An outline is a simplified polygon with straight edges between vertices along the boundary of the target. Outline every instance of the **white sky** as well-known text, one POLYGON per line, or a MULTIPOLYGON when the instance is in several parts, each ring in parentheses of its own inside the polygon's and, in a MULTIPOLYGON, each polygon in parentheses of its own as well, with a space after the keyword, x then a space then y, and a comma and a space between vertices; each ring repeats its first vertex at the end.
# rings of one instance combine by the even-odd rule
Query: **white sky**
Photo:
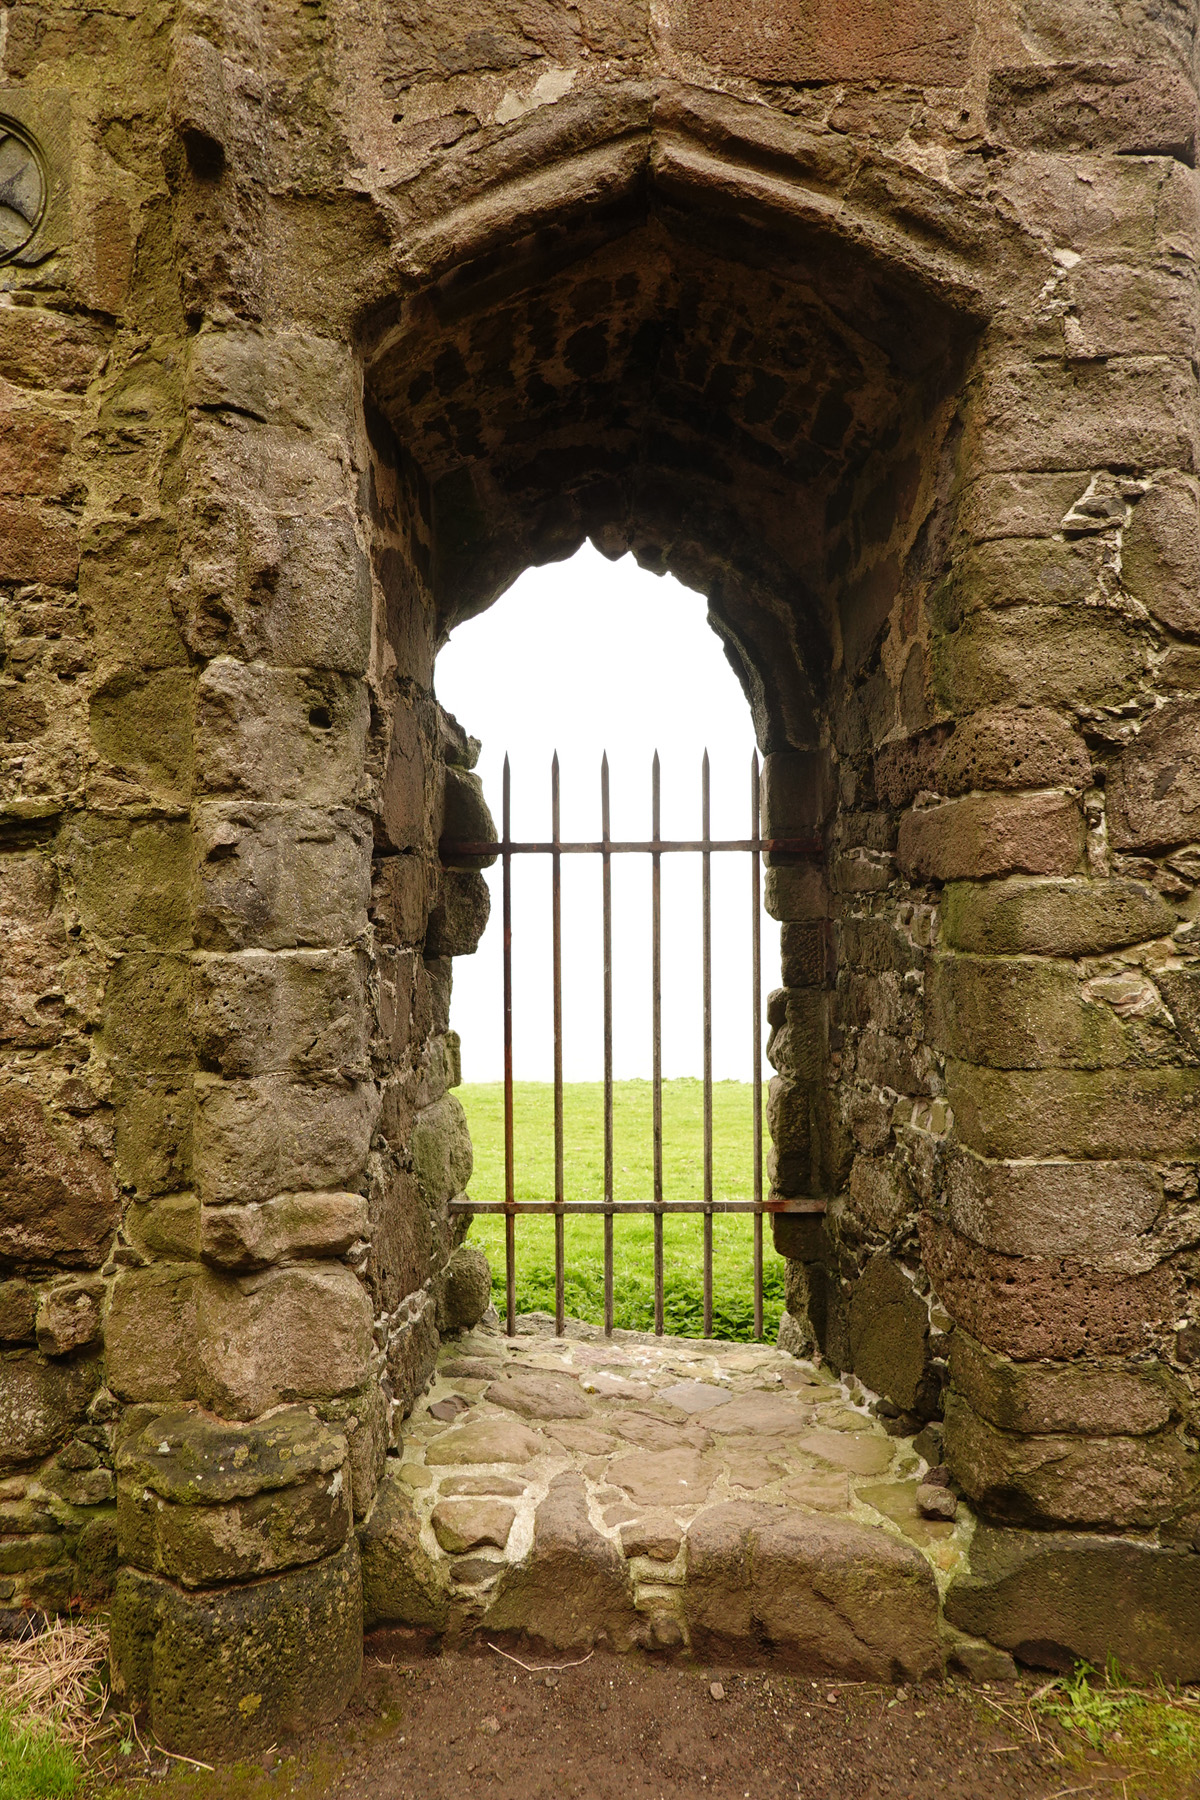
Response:
MULTIPOLYGON (((458 627, 437 661, 437 697, 484 746, 478 767, 500 832, 502 757, 511 755, 513 838, 550 838, 550 760, 555 748, 560 755, 562 837, 591 840, 600 838, 599 766, 602 750, 609 751, 612 837, 646 839, 651 835, 650 765, 656 747, 662 762, 662 836, 700 837, 700 764, 705 747, 710 753, 713 837, 748 837, 753 729, 745 697, 706 618, 705 599, 672 579, 642 572, 630 555, 613 565, 587 543, 571 560, 528 570, 488 612, 458 627)), ((563 857, 564 1078, 591 1081, 603 1075, 600 857, 563 857)), ((700 857, 674 853, 663 858, 663 1069, 666 1077, 702 1074, 700 857)), ((514 1066, 517 1079, 552 1079, 550 858, 513 859, 514 1066)), ((750 1079, 750 858, 735 854, 713 857, 713 1051, 715 1079, 750 1079)), ((620 1079, 651 1075, 650 858, 626 855, 613 858, 614 1074, 620 1079)), ((475 957, 456 959, 451 1022, 461 1035, 465 1081, 492 1081, 503 1076, 500 870, 490 869, 492 920, 475 957)), ((779 982, 778 925, 763 914, 763 993, 779 982)))

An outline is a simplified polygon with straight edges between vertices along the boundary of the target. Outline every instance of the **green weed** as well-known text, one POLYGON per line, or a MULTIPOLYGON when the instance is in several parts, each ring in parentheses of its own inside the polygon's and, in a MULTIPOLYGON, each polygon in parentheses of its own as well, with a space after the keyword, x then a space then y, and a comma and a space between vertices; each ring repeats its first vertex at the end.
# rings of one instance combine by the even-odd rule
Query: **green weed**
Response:
MULTIPOLYGON (((716 1214, 713 1221, 713 1335, 724 1340, 753 1340, 753 1221, 748 1214, 716 1214)), ((667 1200, 703 1200, 703 1090, 700 1081, 685 1079, 663 1083, 663 1192, 667 1200)), ((664 1313, 667 1332, 694 1337, 703 1333, 703 1218, 694 1214, 675 1214, 664 1220, 664 1313)), ((713 1088, 713 1199, 752 1200, 753 1106, 749 1084, 719 1081, 713 1088)), ((650 1198, 653 1192, 652 1088, 646 1081, 627 1081, 614 1086, 614 1197, 618 1202, 650 1198)), ((550 1202, 554 1199, 553 1087, 546 1083, 517 1083, 514 1094, 516 1199, 550 1202)), ((603 1089, 600 1083, 571 1083, 563 1090, 566 1198, 603 1200, 603 1089)), ((614 1323, 622 1329, 653 1330, 653 1219, 642 1213, 617 1219, 614 1226, 614 1323)), ((503 1094, 501 1084, 477 1084, 459 1090, 471 1130, 476 1159, 469 1197, 480 1203, 504 1201, 503 1094)), ((565 1221, 567 1315, 603 1323, 604 1241, 602 1217, 591 1215, 565 1221)), ((517 1304, 520 1311, 554 1311, 554 1220, 541 1214, 517 1222, 517 1304)), ((496 1306, 504 1309, 504 1221, 496 1215, 478 1215, 471 1226, 471 1240, 490 1257, 496 1306)), ((784 1263, 773 1251, 769 1221, 764 1231, 764 1337, 774 1339, 783 1309, 784 1263)))
POLYGON ((76 1794, 82 1773, 80 1761, 75 1752, 52 1728, 37 1726, 24 1721, 10 1709, 0 1704, 0 1800, 54 1800, 76 1794))
POLYGON ((1038 1710, 1087 1746, 1136 1771, 1135 1779, 1173 1782, 1174 1776, 1194 1776, 1200 1768, 1200 1694, 1168 1686, 1160 1679, 1151 1687, 1136 1687, 1125 1680, 1115 1659, 1110 1658, 1103 1676, 1088 1663, 1078 1663, 1072 1677, 1043 1691, 1037 1702, 1038 1710))

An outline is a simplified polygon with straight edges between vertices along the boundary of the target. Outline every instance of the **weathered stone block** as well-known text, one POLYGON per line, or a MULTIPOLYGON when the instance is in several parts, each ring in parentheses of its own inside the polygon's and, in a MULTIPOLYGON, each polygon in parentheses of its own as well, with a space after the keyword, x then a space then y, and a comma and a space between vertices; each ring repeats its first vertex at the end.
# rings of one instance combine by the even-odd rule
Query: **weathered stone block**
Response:
POLYGON ((460 1554, 473 1549, 489 1546, 503 1549, 508 1539, 515 1517, 515 1507, 503 1501, 480 1497, 475 1499, 451 1499, 439 1501, 430 1517, 433 1530, 442 1549, 452 1554, 460 1554))
POLYGON ((828 1046, 830 1001, 826 993, 817 989, 783 990, 772 997, 769 1021, 772 1025, 767 1047, 768 1058, 783 1077, 798 1083, 818 1083, 823 1079, 828 1046))
POLYGON ((414 945, 423 943, 426 935, 430 897, 427 865, 422 858, 410 854, 378 858, 374 864, 371 913, 377 937, 387 944, 414 945))
POLYGON ((79 561, 78 534, 74 517, 63 508, 38 505, 33 499, 0 500, 0 581, 70 586, 76 579, 79 561))
POLYGON ((914 1197, 902 1170, 893 1161, 858 1154, 853 1161, 845 1212, 859 1231, 877 1237, 890 1237, 914 1209, 914 1197))
POLYGON ((365 957, 357 950, 280 952, 247 951, 233 956, 213 956, 196 963, 193 1025, 196 1049, 202 1066, 228 1077, 257 1075, 286 1069, 307 1077, 351 1069, 365 1073, 369 1030, 365 957))
POLYGON ((56 1283, 42 1290, 39 1297, 35 1330, 38 1348, 44 1355, 60 1357, 91 1344, 100 1336, 105 1284, 97 1277, 77 1277, 56 1283))
POLYGON ((72 432, 68 419, 28 405, 0 408, 0 495, 35 495, 43 498, 64 499, 69 488, 69 469, 63 467, 71 447, 72 432))
POLYGON ((196 1357, 200 1395, 232 1417, 251 1418, 286 1400, 334 1397, 360 1387, 372 1352, 372 1313, 366 1290, 349 1269, 338 1265, 274 1268, 260 1275, 234 1279, 205 1272, 196 1281, 196 1357))
POLYGON ((322 1402, 319 1409, 321 1417, 345 1434, 348 1445, 354 1520, 359 1523, 370 1514, 384 1473, 390 1435, 390 1404, 378 1381, 370 1378, 359 1391, 348 1397, 322 1402))
POLYGON ((981 453, 988 468, 1048 471, 1102 467, 1175 468, 1191 472, 1196 466, 1196 438, 1193 423, 1195 375, 1184 359, 1145 354, 1093 362, 1069 363, 1046 358, 986 369, 983 376, 978 424, 981 453))
POLYGON ((64 1444, 84 1418, 88 1406, 100 1383, 100 1364, 97 1358, 76 1358, 69 1361, 49 1361, 33 1351, 20 1350, 0 1354, 0 1468, 10 1469, 44 1458, 64 1444))
POLYGON ((1013 1258, 983 1248, 924 1217, 920 1223, 923 1259, 938 1296, 956 1322, 987 1347, 1018 1360, 1067 1360, 1080 1356, 1124 1355, 1139 1352, 1179 1314, 1179 1275, 1167 1265, 1134 1275, 1095 1270, 1067 1256, 1013 1258))
POLYGON ((190 1082, 183 1088, 161 1085, 152 1073, 139 1079, 126 1074, 116 1086, 115 1171, 122 1185, 138 1199, 177 1192, 188 1187, 192 1179, 192 1134, 196 1102, 190 1082))
POLYGON ((63 965, 69 946, 65 920, 58 905, 58 885, 50 858, 44 854, 18 855, 9 854, 0 863, 0 1040, 11 1045, 42 1047, 56 1043, 62 1027, 61 1000, 63 965))
POLYGON ((105 1332, 107 1380, 114 1393, 129 1402, 190 1400, 196 1392, 196 1268, 189 1264, 161 1264, 144 1269, 121 1271, 113 1285, 105 1332))
POLYGON ((490 893, 483 874, 450 869, 442 872, 436 900, 429 915, 424 946, 426 958, 446 958, 474 953, 486 927, 490 913, 490 893))
MULTIPOLYGON (((955 561, 950 577, 937 594, 934 605, 936 623, 944 629, 956 629, 967 615, 979 609, 1037 606, 1048 603, 1082 605, 1096 594, 1104 561, 1104 547, 1091 537, 1065 538, 1061 534, 1055 538, 999 538, 972 547, 955 561)), ((1016 783, 1009 781, 1003 785, 1053 785, 1052 781, 1016 783)))
POLYGON ((814 1144, 813 1097, 807 1086, 791 1084, 777 1077, 770 1082, 768 1092, 767 1119, 771 1142, 768 1159, 770 1179, 774 1190, 785 1196, 798 1196, 812 1192, 814 1181, 814 1144))
POLYGON ((131 522, 127 519, 99 518, 89 522, 81 532, 81 554, 78 582, 80 605, 93 630, 97 653, 142 669, 171 668, 186 671, 189 657, 169 602, 169 579, 177 541, 175 533, 163 519, 143 517, 131 522))
POLYGON ((368 1231, 367 1201, 357 1193, 291 1193, 247 1205, 232 1203, 202 1207, 199 1251, 206 1262, 219 1268, 258 1268, 296 1257, 340 1257, 356 1242, 365 1241, 368 1231))
POLYGON ((76 393, 84 391, 104 358, 108 345, 108 331, 102 326, 80 316, 37 305, 8 308, 0 316, 0 377, 18 387, 76 393))
POLYGON ((116 820, 97 815, 83 815, 66 830, 64 847, 74 884, 78 909, 86 929, 115 948, 168 950, 190 948, 192 932, 190 897, 190 854, 188 826, 171 822, 116 820))
POLYGON ((785 923, 781 932, 782 980, 786 988, 823 987, 833 970, 835 960, 828 927, 824 921, 785 923))
POLYGON ((200 1200, 193 1192, 133 1202, 127 1209, 123 1221, 123 1228, 132 1246, 149 1261, 164 1260, 170 1262, 197 1262, 200 1254, 200 1200))
POLYGON ((1064 710, 1077 705, 1118 705, 1131 699, 1146 665, 1146 644, 1134 624, 1110 608, 1078 608, 1044 604, 1038 607, 1014 607, 971 614, 958 631, 936 635, 930 648, 931 685, 940 709, 957 713, 973 713, 988 707, 1025 704, 1064 710))
POLYGON ((196 913, 196 942, 210 950, 272 949, 336 946, 356 941, 365 928, 370 891, 370 831, 361 818, 348 810, 211 803, 196 808, 196 857, 200 873, 196 913))
POLYGON ((1171 1428, 1148 1437, 1029 1436, 998 1431, 979 1417, 965 1400, 952 1393, 946 1402, 944 1456, 973 1503, 986 1517, 1013 1524, 1125 1529, 1151 1527, 1163 1521, 1195 1495, 1197 1484, 1196 1456, 1171 1428))
POLYGON ((50 1113, 27 1087, 11 1085, 0 1092, 0 1255, 16 1266, 95 1267, 104 1259, 121 1212, 112 1168, 80 1134, 74 1121, 50 1113))
POLYGON ((877 1681, 926 1678, 942 1665, 937 1636, 937 1597, 930 1567, 914 1547, 851 1523, 798 1514, 782 1508, 732 1503, 708 1508, 689 1527, 684 1604, 692 1647, 701 1655, 769 1656, 799 1670, 877 1681))
POLYGON ((947 1091, 962 1143, 985 1156, 1003 1159, 1015 1157, 1121 1159, 1133 1144, 1145 1158, 1192 1158, 1200 1154, 1200 1070, 1186 1067, 1127 1069, 1119 1075, 1089 1070, 1048 1070, 1040 1073, 988 1069, 953 1060, 947 1063, 947 1091))
POLYGON ((1106 265, 1087 260, 1071 269, 1064 285, 1071 301, 1062 321, 1067 354, 1076 359, 1115 357, 1140 353, 1152 341, 1160 354, 1189 356, 1195 353, 1197 324, 1195 309, 1187 280, 1177 268, 1131 267, 1120 262, 1106 265))
POLYGON ((411 1492, 400 1479, 397 1466, 392 1463, 384 1477, 373 1509, 359 1536, 362 1548, 363 1622, 367 1630, 389 1623, 441 1633, 449 1622, 446 1565, 436 1562, 420 1544, 420 1525, 412 1503, 411 1492))
POLYGON ((403 1321, 391 1329, 387 1346, 387 1376, 393 1403, 394 1435, 401 1420, 410 1414, 417 1398, 426 1388, 435 1368, 440 1342, 436 1324, 436 1304, 431 1293, 420 1291, 408 1298, 403 1321))
POLYGON ((229 410, 304 433, 353 434, 356 387, 353 358, 338 341, 296 331, 268 331, 240 324, 231 328, 205 328, 189 342, 186 398, 189 406, 208 411, 229 410))
POLYGON ((1200 968, 1156 970, 1156 984, 1160 996, 1170 1010, 1179 1034, 1192 1051, 1200 1050, 1200 968))
POLYGON ((248 1081, 226 1082, 204 1077, 198 1082, 194 1154, 195 1182, 205 1202, 268 1200, 277 1195, 306 1189, 341 1190, 362 1174, 379 1104, 374 1083, 345 1081, 305 1084, 283 1075, 263 1075, 248 1081))
POLYGON ((1036 955, 1070 957, 1090 955, 1171 934, 1177 918, 1160 894, 1148 883, 1127 879, 1031 880, 1015 877, 997 883, 949 883, 942 894, 941 923, 944 941, 956 950, 996 956, 1036 955))
POLYGON ((1068 63, 998 69, 991 75, 988 96, 988 124, 1007 142, 1020 149, 1087 150, 1102 148, 1125 154, 1173 156, 1190 165, 1194 159, 1197 123, 1195 89, 1182 73, 1168 64, 1146 67, 1144 63, 1128 61, 1068 63))
POLYGON ((29 1283, 21 1279, 11 1279, 0 1282, 0 1341, 11 1343, 34 1341, 38 1299, 37 1292, 29 1283))
POLYGON ((169 90, 170 117, 173 128, 184 143, 192 169, 202 178, 215 179, 224 169, 227 153, 234 147, 236 130, 231 115, 230 98, 221 54, 213 42, 191 33, 179 32, 172 39, 169 90))
POLYGON ((1091 762, 1086 747, 1069 719, 1047 707, 1031 706, 986 709, 958 722, 939 755, 934 776, 928 785, 951 796, 974 790, 1060 788, 1082 789, 1091 783, 1091 762))
POLYGON ((524 1563, 506 1568, 485 1615, 489 1631, 518 1631, 555 1649, 592 1648, 599 1640, 616 1649, 627 1649, 638 1638, 640 1621, 634 1609, 631 1583, 621 1551, 590 1522, 583 1479, 574 1473, 557 1476, 535 1514, 533 1541, 524 1563))
POLYGON ((442 1332, 469 1329, 477 1323, 492 1303, 492 1280, 490 1266, 484 1253, 473 1245, 463 1244, 455 1250, 442 1276, 438 1301, 438 1327, 442 1332))
POLYGON ((799 839, 810 838, 819 831, 829 816, 835 798, 834 779, 828 754, 820 751, 787 751, 770 753, 762 760, 760 832, 764 838, 799 839))
POLYGON ((770 916, 780 921, 797 922, 825 919, 830 911, 830 897, 825 871, 822 864, 812 863, 787 867, 767 867, 764 885, 764 903, 770 916))
POLYGON ((995 1068, 1029 1069, 1059 1066, 1093 1069, 1119 1066, 1137 1052, 1111 1008, 1087 1001, 1074 963, 1027 957, 982 957, 958 953, 932 957, 926 987, 926 1019, 930 1040, 947 1054, 995 1068))
POLYGON ((902 1411, 924 1418, 935 1415, 940 1399, 940 1379, 931 1364, 928 1309, 896 1261, 886 1254, 872 1258, 855 1285, 850 1306, 850 1352, 854 1371, 869 1388, 894 1402, 902 1411))
POLYGON ((1196 571, 1200 564, 1200 492, 1195 478, 1170 470, 1161 471, 1137 504, 1122 541, 1122 579, 1126 589, 1169 629, 1188 637, 1200 634, 1200 600, 1197 596, 1196 571))
POLYGON ((89 708, 92 743, 117 776, 142 784, 169 799, 185 792, 192 775, 194 680, 187 670, 168 668, 156 670, 125 669, 107 679, 92 695, 89 708))
POLYGON ((160 1413, 147 1428, 124 1443, 119 1453, 118 1532, 122 1561, 192 1588, 257 1577, 318 1559, 343 1547, 352 1526, 346 1438, 296 1407, 276 1413, 263 1422, 241 1427, 191 1412, 160 1413))
POLYGON ((1200 1678, 1200 1557, 1133 1542, 1087 1535, 1000 1530, 981 1525, 973 1540, 968 1568, 955 1578, 946 1596, 946 1616, 953 1624, 1008 1648, 1022 1664, 1069 1673, 1080 1659, 1102 1668, 1111 1654, 1130 1677, 1188 1682, 1200 1678))
POLYGON ((965 77, 972 28, 967 14, 947 0, 905 0, 898 6, 865 0, 847 8, 825 0, 797 7, 782 0, 757 0, 736 15, 719 0, 695 0, 683 16, 686 23, 672 32, 679 47, 721 67, 755 80, 792 83, 871 80, 954 84, 965 77))
POLYGON ((358 1684, 361 1671, 362 1589, 357 1542, 353 1540, 340 1552, 304 1568, 261 1581, 207 1592, 186 1593, 158 1578, 123 1569, 112 1610, 112 1657, 115 1688, 132 1703, 145 1707, 150 1728, 163 1743, 186 1755, 231 1757, 265 1747, 285 1732, 303 1732, 337 1717, 358 1684))
POLYGON ((1169 1248, 1154 1230, 1164 1210, 1163 1177, 1150 1164, 1126 1161, 988 1161, 956 1146, 947 1146, 942 1160, 941 1196, 954 1230, 982 1246, 1009 1256, 1069 1257, 1097 1269, 1134 1274, 1156 1267, 1169 1248))
POLYGON ((473 1155, 466 1116, 461 1104, 453 1094, 446 1094, 434 1105, 423 1110, 417 1117, 412 1130, 411 1149, 413 1168, 426 1199, 432 1203, 440 1203, 463 1192, 469 1183, 473 1165, 473 1155))
POLYGON ((297 800, 315 808, 353 805, 361 778, 370 708, 362 680, 326 670, 282 670, 222 657, 208 663, 198 685, 196 722, 198 783, 203 791, 263 801, 297 800))
MULTIPOLYGON (((473 772, 447 764, 444 770, 444 788, 441 830, 441 844, 465 841, 497 841, 496 827, 484 795, 481 778, 473 772)), ((461 856, 442 851, 445 868, 468 871, 482 869, 496 863, 496 856, 461 856)))
POLYGON ((194 1068, 190 1021, 193 970, 187 957, 133 951, 119 956, 113 964, 105 990, 103 1016, 103 1046, 113 1068, 126 1080, 141 1083, 147 1071, 173 1077, 175 1085, 194 1068))
POLYGON ((1137 1362, 1019 1363, 985 1348, 960 1327, 952 1336, 949 1359, 952 1388, 966 1400, 975 1413, 999 1429, 1013 1433, 1140 1437, 1159 1432, 1180 1416, 1186 1399, 1175 1377, 1162 1364, 1137 1362))
POLYGON ((1169 702, 1151 715, 1139 734, 1117 758, 1107 780, 1110 841, 1118 848, 1153 848, 1190 842, 1200 834, 1200 701, 1169 702))
POLYGON ((427 1449, 426 1460, 430 1466, 485 1463, 525 1463, 537 1456, 545 1447, 545 1441, 540 1434, 519 1421, 486 1417, 440 1434, 427 1449))
POLYGON ((1045 792, 1018 796, 974 795, 907 812, 901 819, 897 855, 901 867, 914 878, 947 881, 969 877, 983 878, 1020 872, 1030 874, 1069 874, 1081 865, 1084 848, 1084 822, 1077 802, 1065 793, 1045 792))
POLYGON ((1089 485, 1090 475, 1084 472, 1032 473, 1016 469, 998 473, 988 472, 977 474, 960 502, 959 525, 973 542, 1009 538, 1054 537, 1061 529, 1061 521, 1089 485))

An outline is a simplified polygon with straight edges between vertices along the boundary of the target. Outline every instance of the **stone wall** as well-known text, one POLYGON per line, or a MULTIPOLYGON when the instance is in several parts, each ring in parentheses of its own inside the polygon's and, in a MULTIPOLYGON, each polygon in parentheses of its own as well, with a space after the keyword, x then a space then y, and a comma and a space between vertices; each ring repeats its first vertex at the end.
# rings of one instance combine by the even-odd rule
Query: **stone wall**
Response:
POLYGON ((903 1433, 921 1429, 995 1528, 971 1616, 1003 1638, 1001 1590, 1036 1604, 1043 1565, 1128 1604, 1130 1555, 1159 1587, 1197 1543, 1196 1105, 1197 651, 1195 7, 1046 2, 585 0, 570 10, 496 0, 474 8, 198 0, 95 5, 16 0, 0 10, 0 107, 23 171, 0 212, 0 741, 0 1055, 3 1605, 116 1595, 116 1675, 173 1745, 250 1744, 337 1709, 356 1679, 361 1621, 356 1530, 453 1313, 449 1208, 471 1169, 447 1018, 451 959, 474 948, 487 914, 479 869, 440 867, 439 837, 490 833, 466 734, 437 707, 432 664, 446 633, 531 563, 567 554, 585 537, 698 585, 747 691, 763 752, 766 829, 814 848, 771 860, 769 902, 784 924, 784 986, 771 1002, 773 1194, 820 1210, 779 1216, 776 1243, 790 1257, 787 1342, 856 1370, 903 1433))

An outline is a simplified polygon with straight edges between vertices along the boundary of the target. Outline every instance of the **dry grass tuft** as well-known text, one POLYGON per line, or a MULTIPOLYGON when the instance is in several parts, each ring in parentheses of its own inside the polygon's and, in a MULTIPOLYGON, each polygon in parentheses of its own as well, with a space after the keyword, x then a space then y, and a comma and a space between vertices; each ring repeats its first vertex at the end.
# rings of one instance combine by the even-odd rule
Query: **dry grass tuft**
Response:
POLYGON ((0 1703, 24 1724, 51 1730, 83 1751, 109 1728, 97 1723, 108 1699, 99 1675, 108 1653, 108 1632, 102 1622, 60 1619, 50 1622, 44 1632, 20 1642, 0 1642, 0 1703))

